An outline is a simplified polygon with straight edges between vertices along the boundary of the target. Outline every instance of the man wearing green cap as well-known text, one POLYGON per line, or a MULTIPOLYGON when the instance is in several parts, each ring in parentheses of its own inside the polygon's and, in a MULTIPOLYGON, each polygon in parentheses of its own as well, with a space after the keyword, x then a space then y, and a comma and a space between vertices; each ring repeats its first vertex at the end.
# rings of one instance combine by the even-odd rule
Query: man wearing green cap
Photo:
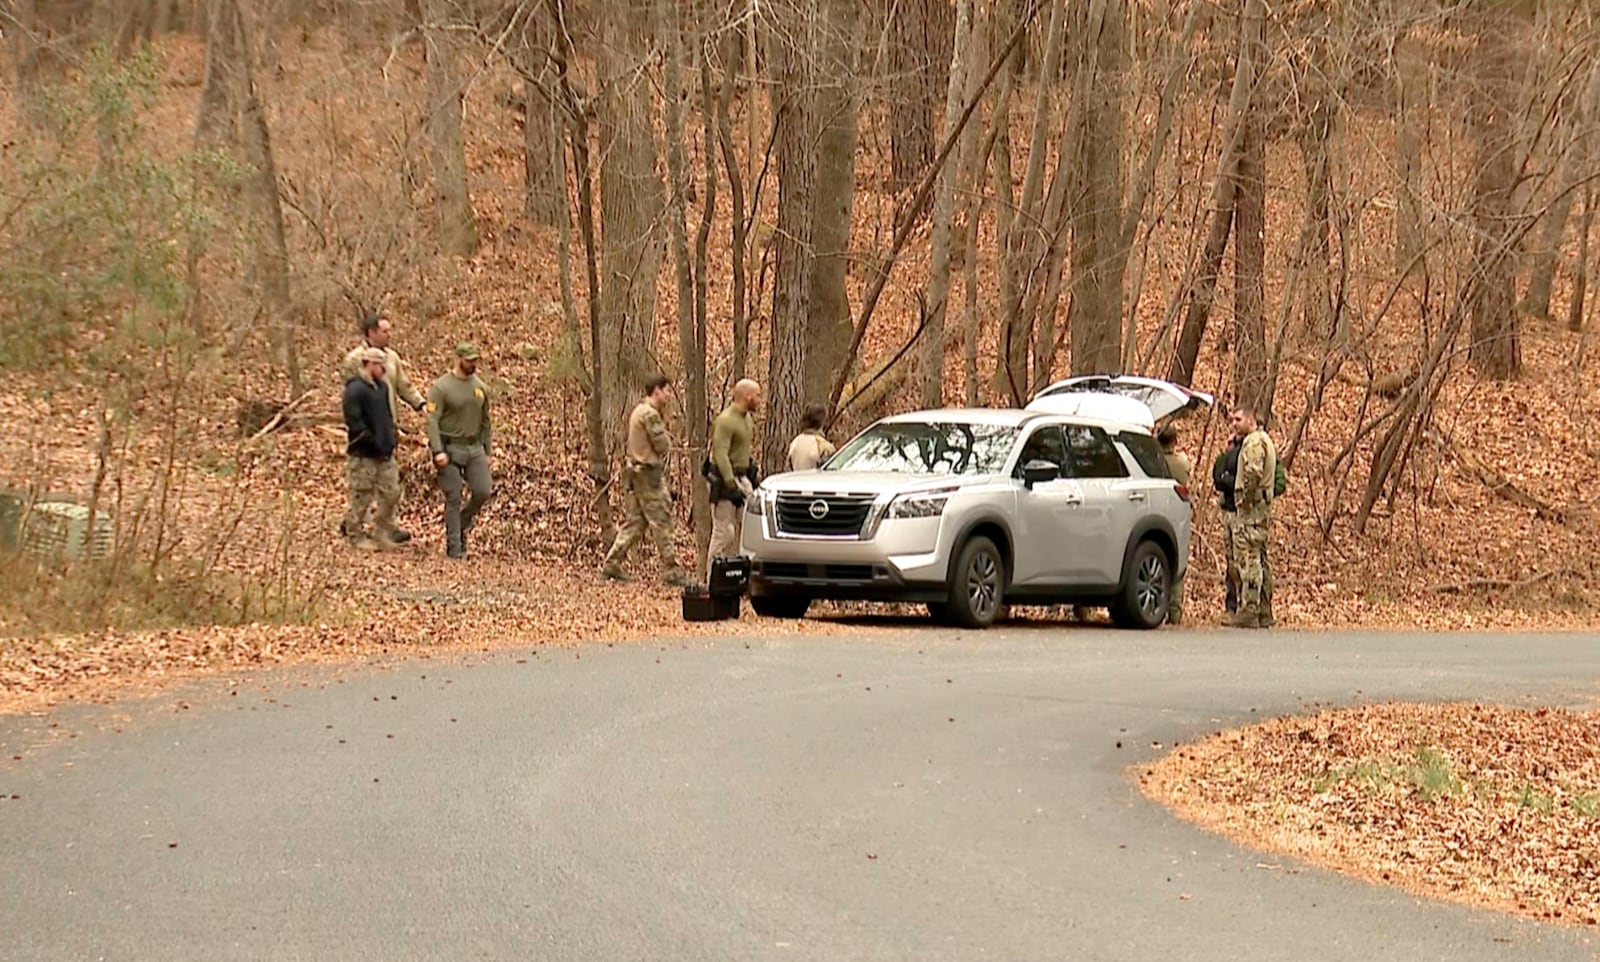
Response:
POLYGON ((446 497, 445 520, 449 558, 463 558, 466 554, 466 536, 480 510, 493 495, 489 460, 491 432, 487 386, 475 375, 480 352, 472 343, 461 343, 455 347, 455 369, 436 380, 428 392, 426 404, 429 445, 438 474, 438 482, 446 497), (470 488, 470 500, 462 507, 463 486, 470 488))

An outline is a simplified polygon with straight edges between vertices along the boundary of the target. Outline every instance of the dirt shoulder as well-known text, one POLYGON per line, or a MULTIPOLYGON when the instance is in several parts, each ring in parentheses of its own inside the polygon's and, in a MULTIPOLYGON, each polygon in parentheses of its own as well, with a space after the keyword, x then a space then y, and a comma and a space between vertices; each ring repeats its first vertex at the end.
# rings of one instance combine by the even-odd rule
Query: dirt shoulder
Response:
POLYGON ((1247 728, 1222 732, 1178 750, 1140 773, 1140 788, 1184 818, 1250 847, 1293 856, 1372 882, 1396 885, 1415 893, 1569 924, 1600 925, 1600 711, 1532 710, 1480 705, 1383 704, 1280 719, 1247 728))

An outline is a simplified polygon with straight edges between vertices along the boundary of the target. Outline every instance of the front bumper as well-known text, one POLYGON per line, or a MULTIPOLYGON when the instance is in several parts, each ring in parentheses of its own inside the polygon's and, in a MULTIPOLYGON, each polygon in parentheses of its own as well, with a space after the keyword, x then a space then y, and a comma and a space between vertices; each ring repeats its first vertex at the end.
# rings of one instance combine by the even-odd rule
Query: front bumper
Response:
POLYGON ((756 596, 789 594, 840 600, 895 601, 930 601, 946 599, 949 564, 949 538, 944 536, 942 517, 911 519, 886 519, 878 524, 870 541, 848 537, 798 537, 777 534, 774 520, 768 515, 745 514, 741 550, 752 559, 751 590, 756 596))

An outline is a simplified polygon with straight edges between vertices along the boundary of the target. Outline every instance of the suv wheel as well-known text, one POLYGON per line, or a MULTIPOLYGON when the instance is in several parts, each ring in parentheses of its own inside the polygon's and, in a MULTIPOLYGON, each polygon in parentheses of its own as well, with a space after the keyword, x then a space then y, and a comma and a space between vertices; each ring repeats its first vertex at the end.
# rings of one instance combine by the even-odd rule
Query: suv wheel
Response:
POLYGON ((761 617, 788 620, 803 619, 809 608, 812 599, 802 596, 757 596, 751 595, 750 600, 751 607, 755 614, 761 617))
POLYGON ((961 627, 982 628, 993 624, 1004 610, 1004 590, 1006 577, 1004 561, 996 545, 987 537, 974 537, 964 545, 955 564, 947 609, 950 620, 961 627))
POLYGON ((1157 543, 1147 540, 1139 543, 1126 560, 1120 593, 1110 610, 1113 621, 1120 627, 1147 630, 1159 627, 1166 619, 1171 598, 1172 568, 1165 552, 1157 543))

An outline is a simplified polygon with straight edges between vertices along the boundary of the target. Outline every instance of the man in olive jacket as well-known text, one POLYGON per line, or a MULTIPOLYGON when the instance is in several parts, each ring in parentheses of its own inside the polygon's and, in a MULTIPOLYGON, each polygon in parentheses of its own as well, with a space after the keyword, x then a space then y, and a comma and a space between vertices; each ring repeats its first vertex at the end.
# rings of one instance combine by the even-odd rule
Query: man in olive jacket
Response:
POLYGON ((466 557, 467 536, 480 510, 492 497, 492 478, 490 467, 491 426, 487 385, 475 375, 480 354, 474 344, 462 343, 455 348, 456 362, 453 370, 437 379, 429 390, 426 403, 429 446, 438 475, 438 484, 445 494, 446 551, 450 558, 466 557), (470 488, 470 500, 462 504, 463 487, 470 488))
POLYGON ((758 383, 748 378, 734 384, 732 402, 714 421, 709 475, 712 512, 712 530, 706 566, 708 580, 712 563, 717 557, 737 555, 740 545, 740 517, 747 500, 754 496, 755 469, 753 464, 754 416, 761 404, 761 389, 758 383))

